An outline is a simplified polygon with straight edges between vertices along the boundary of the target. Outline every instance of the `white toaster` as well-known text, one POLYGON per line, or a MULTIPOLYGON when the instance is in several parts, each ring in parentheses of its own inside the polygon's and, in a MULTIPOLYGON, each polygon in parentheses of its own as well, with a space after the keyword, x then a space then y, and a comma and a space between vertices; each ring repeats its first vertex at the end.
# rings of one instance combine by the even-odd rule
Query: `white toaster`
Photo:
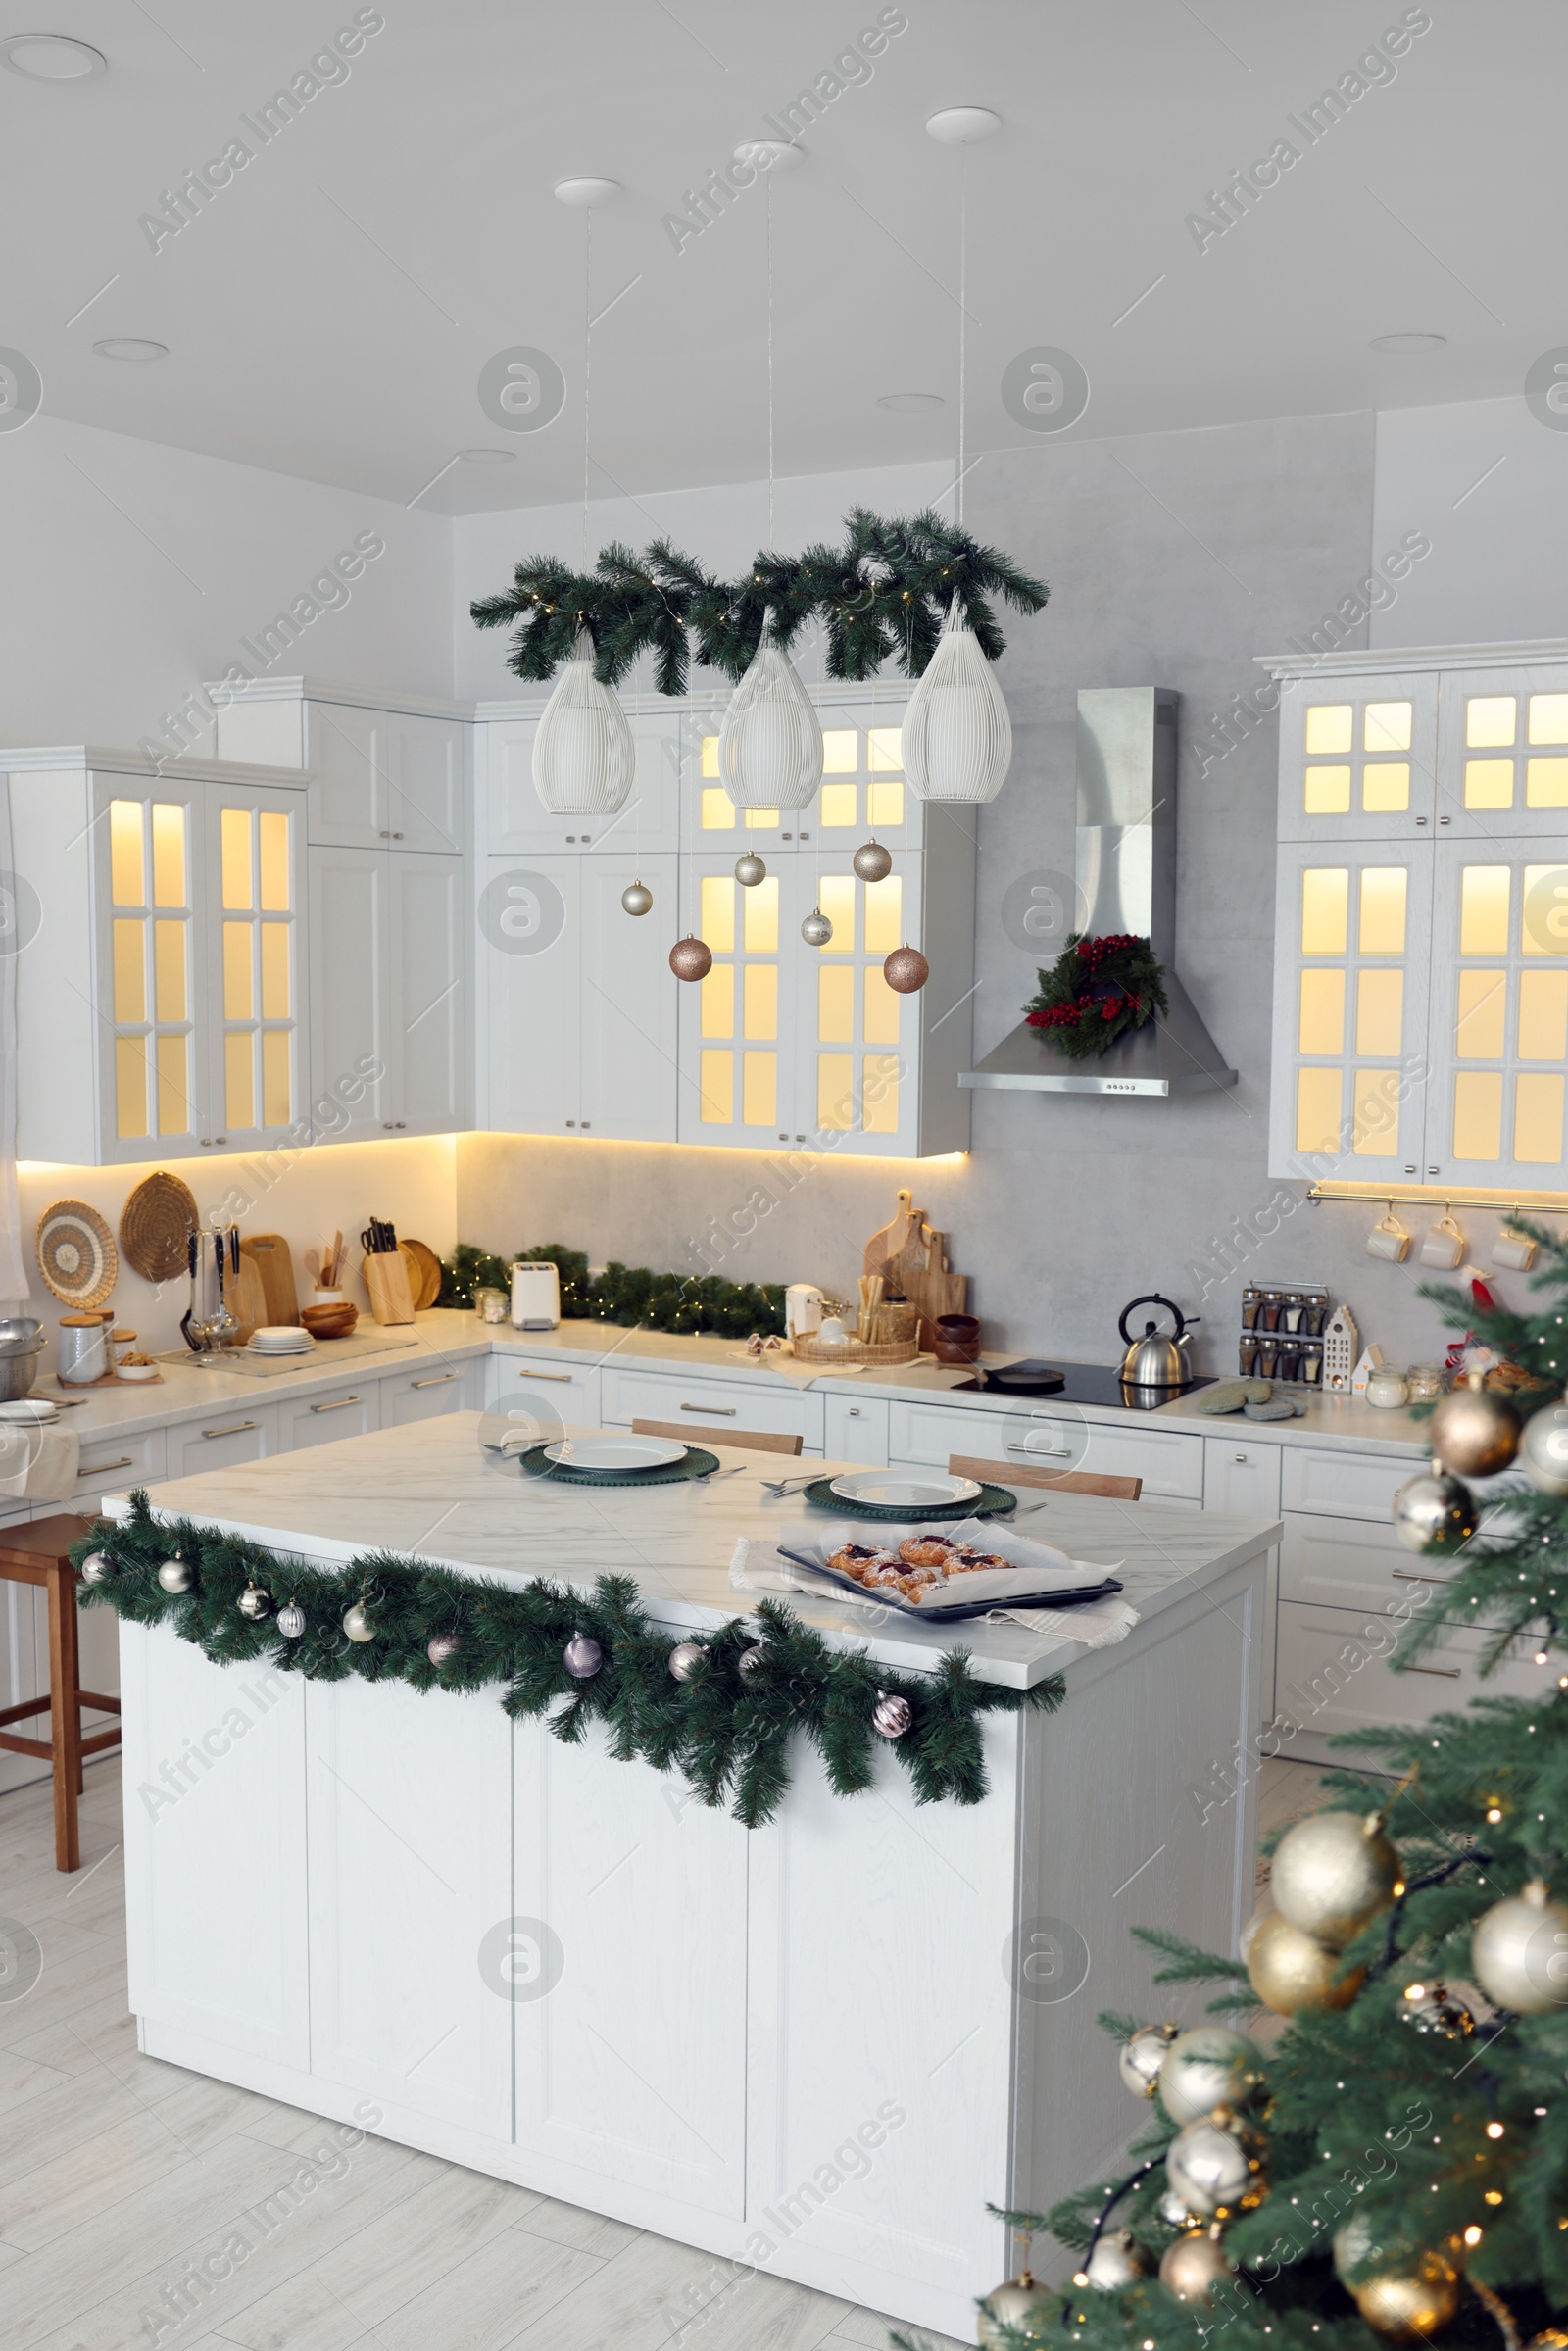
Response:
POLYGON ((559 1270, 553 1262, 518 1262, 512 1265, 511 1320, 514 1326, 523 1330, 544 1330, 558 1327, 561 1319, 559 1270))

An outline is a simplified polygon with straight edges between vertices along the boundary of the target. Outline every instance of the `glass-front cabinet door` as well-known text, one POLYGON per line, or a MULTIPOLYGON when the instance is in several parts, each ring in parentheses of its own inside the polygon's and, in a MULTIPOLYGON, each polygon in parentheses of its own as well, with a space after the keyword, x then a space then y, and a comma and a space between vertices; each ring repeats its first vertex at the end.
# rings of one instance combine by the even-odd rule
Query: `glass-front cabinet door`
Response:
POLYGON ((1280 707, 1280 841, 1409 839, 1432 835, 1437 746, 1438 676, 1433 671, 1380 675, 1321 674, 1283 680, 1280 707))
POLYGON ((305 1053, 308 1031, 300 1015, 304 951, 302 935, 303 805, 300 793, 255 789, 239 793, 210 786, 206 813, 208 877, 207 898, 211 980, 206 990, 202 1020, 210 1065, 207 1097, 229 1149, 255 1148, 280 1140, 305 1110, 308 1092, 305 1053))
POLYGON ((734 878, 735 850, 684 859, 682 933, 695 932, 712 952, 712 966, 702 981, 681 984, 680 1021, 678 1139, 685 1142, 774 1148, 805 1132, 804 1105, 797 1102, 795 1006, 789 984, 795 956, 808 952, 799 938, 795 860, 784 858, 760 883, 745 889, 734 878))
POLYGON ((1463 1187, 1559 1190, 1565 1153, 1565 1071, 1568 1067, 1568 840, 1525 842, 1448 840, 1439 845, 1434 918, 1432 1035, 1434 1083, 1425 1178, 1463 1187))
POLYGON ((919 926, 921 858, 916 855, 897 855, 893 871, 878 883, 861 882, 852 870, 853 842, 812 860, 797 859, 802 919, 815 903, 834 925, 832 938, 819 949, 800 945, 797 978, 803 1122, 815 1127, 819 1147, 867 1156, 915 1154, 917 1082, 914 1071, 919 1004, 893 991, 883 975, 884 958, 919 926))
POLYGON ((122 1162, 161 1155, 194 1155, 214 1133, 196 1007, 206 994, 196 935, 196 894, 201 887, 199 784, 187 795, 172 778, 155 784, 118 775, 94 781, 97 887, 109 919, 98 922, 99 1001, 110 1008, 107 1032, 99 1031, 102 1157, 122 1162))
POLYGON ((1470 840, 1568 837, 1568 664, 1528 667, 1517 665, 1452 672, 1443 678, 1438 775, 1438 829, 1470 840))

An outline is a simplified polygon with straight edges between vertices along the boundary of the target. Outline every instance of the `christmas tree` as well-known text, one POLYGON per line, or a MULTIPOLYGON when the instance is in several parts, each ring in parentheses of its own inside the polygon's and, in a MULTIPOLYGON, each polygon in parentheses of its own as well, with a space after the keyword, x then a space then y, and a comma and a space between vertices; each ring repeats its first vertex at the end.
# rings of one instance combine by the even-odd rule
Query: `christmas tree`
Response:
POLYGON ((1397 1663, 1409 1664, 1457 1622, 1483 1629, 1483 1671, 1520 1656, 1539 1684, 1533 1695, 1486 1695, 1421 1726, 1347 1737, 1377 1768, 1328 1774, 1321 1807, 1288 1828, 1274 1850, 1268 1905, 1248 1926, 1239 1955, 1209 1955, 1147 1928, 1161 1984, 1215 1983, 1208 2026, 1107 2017, 1124 2083, 1150 2107, 1121 2176, 1087 2187, 1046 2214, 998 2213, 1019 2230, 1054 2234, 1077 2259, 1073 2284, 1048 2286, 1023 2274, 981 2305, 980 2341, 995 2351, 1075 2343, 1093 2351, 1172 2351, 1223 2331, 1231 2351, 1369 2351, 1380 2343, 1568 2346, 1568 1249, 1539 1228, 1519 1226, 1541 1250, 1542 1312, 1522 1315, 1449 1292, 1445 1301, 1469 1331, 1457 1386, 1431 1412, 1434 1466, 1402 1487, 1394 1512, 1400 1540, 1451 1580, 1404 1637, 1397 1663), (1467 1482, 1512 1466, 1529 1482, 1483 1515, 1467 1482))

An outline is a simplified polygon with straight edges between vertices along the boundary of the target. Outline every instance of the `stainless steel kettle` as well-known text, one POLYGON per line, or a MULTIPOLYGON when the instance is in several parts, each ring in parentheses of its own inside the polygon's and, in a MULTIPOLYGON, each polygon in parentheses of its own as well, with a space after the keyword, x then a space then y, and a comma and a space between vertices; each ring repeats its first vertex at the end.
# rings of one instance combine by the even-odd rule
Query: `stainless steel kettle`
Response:
POLYGON ((1194 1326, 1201 1317, 1185 1318, 1177 1305, 1159 1294, 1148 1294, 1132 1300, 1119 1317, 1119 1333, 1127 1347, 1119 1371, 1124 1384, 1141 1388, 1181 1388, 1194 1376, 1183 1351, 1194 1326), (1148 1302, 1166 1309, 1174 1318, 1176 1327, 1172 1336, 1159 1333, 1153 1320, 1146 1321, 1142 1336, 1133 1339, 1127 1324, 1134 1309, 1148 1302))

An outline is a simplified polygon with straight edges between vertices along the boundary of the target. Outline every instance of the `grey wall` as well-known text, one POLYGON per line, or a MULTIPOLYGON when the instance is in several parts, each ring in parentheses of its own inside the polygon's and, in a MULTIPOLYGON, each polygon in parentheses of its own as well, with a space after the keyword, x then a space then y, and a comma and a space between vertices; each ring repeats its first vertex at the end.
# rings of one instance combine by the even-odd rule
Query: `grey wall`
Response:
MULTIPOLYGON (((1231 1369, 1245 1274, 1323 1278, 1394 1361, 1428 1355, 1443 1343, 1440 1317, 1417 1297, 1418 1273, 1367 1259, 1363 1236, 1379 1211, 1340 1204, 1312 1206, 1265 1174, 1277 743, 1269 724, 1218 760, 1200 758, 1215 713, 1257 680, 1252 655, 1279 651, 1355 588, 1373 548, 1374 418, 1367 413, 1096 443, 1055 443, 987 457, 968 477, 966 522, 1050 581, 1052 602, 1041 619, 1011 621, 1002 675, 1015 726, 1015 766, 999 802, 981 813, 975 1043, 982 1052, 1014 1024, 1034 983, 1034 960, 1003 933, 999 911, 1007 882, 1024 870, 1072 871, 1075 695, 1082 684, 1165 684, 1182 693, 1178 960, 1189 991, 1242 1082, 1233 1093, 1172 1102, 978 1094, 971 1154, 965 1162, 817 1163, 764 1213, 758 1203, 784 1187, 759 1156, 721 1151, 472 1137, 458 1144, 458 1232, 498 1249, 557 1239, 632 1263, 691 1266, 714 1217, 746 1225, 721 1266, 734 1278, 808 1279, 852 1290, 865 1238, 891 1214, 897 1186, 909 1182, 950 1242, 991 1344, 1106 1361, 1115 1354, 1117 1312, 1134 1295, 1158 1288, 1204 1318, 1200 1365, 1231 1369)), ((1498 1220, 1476 1212, 1462 1220, 1479 1248, 1498 1220)))

